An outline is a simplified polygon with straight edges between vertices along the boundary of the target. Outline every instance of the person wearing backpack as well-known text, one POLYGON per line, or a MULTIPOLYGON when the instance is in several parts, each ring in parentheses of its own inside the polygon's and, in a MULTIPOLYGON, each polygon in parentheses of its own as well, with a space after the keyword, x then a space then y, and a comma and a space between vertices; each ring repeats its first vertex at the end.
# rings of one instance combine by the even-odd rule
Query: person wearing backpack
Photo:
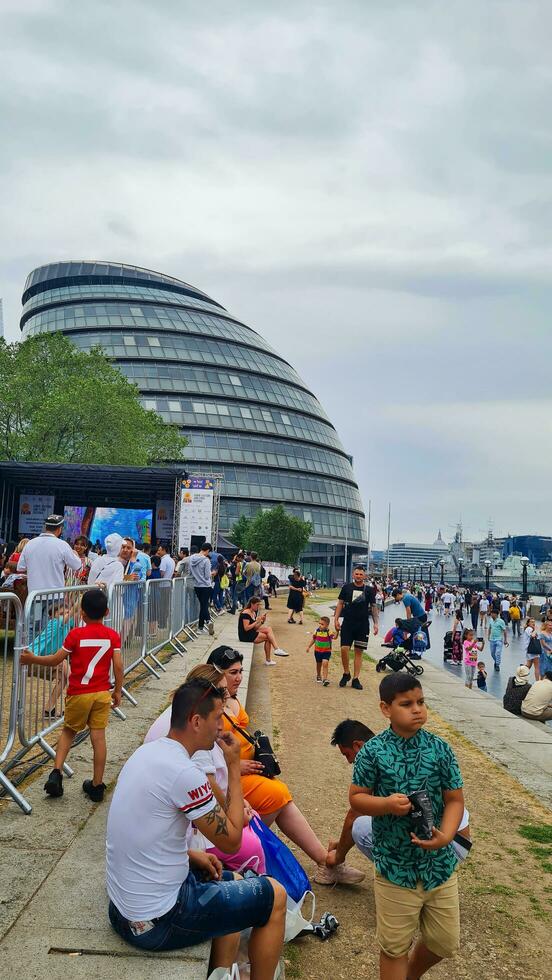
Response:
POLYGON ((509 616, 512 627, 512 637, 516 636, 520 637, 521 616, 521 611, 517 601, 514 597, 509 608, 509 616))
POLYGON ((253 595, 258 595, 261 582, 261 565, 258 559, 257 553, 252 551, 250 555, 250 560, 246 563, 244 568, 245 586, 243 601, 244 607, 253 595))

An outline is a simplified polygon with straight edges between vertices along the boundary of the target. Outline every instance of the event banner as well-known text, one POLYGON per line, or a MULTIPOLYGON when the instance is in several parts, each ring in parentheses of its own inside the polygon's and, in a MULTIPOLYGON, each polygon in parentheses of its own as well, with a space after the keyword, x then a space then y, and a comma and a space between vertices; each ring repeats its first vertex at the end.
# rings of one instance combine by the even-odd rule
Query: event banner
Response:
POLYGON ((45 520, 54 511, 54 496, 48 495, 20 494, 19 505, 19 518, 18 531, 21 536, 33 535, 42 532, 45 520))
POLYGON ((155 521, 155 533, 157 541, 161 541, 172 542, 174 521, 174 500, 157 500, 156 504, 155 521))
POLYGON ((212 531, 214 484, 213 480, 207 478, 193 477, 182 482, 178 540, 178 546, 190 548, 192 537, 197 536, 210 540, 212 531))

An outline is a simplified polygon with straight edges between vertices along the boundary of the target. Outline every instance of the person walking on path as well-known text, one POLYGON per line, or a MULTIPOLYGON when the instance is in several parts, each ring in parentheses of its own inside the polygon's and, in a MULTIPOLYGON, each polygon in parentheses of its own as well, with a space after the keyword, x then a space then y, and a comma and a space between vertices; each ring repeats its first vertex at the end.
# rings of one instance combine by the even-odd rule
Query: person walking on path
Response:
POLYGON ((509 617, 512 627, 512 637, 516 636, 520 639, 521 631, 521 611, 517 599, 513 598, 509 609, 509 617))
MULTIPOLYGON (((473 593, 470 602, 470 613, 473 630, 477 630, 478 624, 481 614, 481 597, 477 593, 473 593)), ((481 631, 484 628, 482 623, 480 623, 481 631)))
POLYGON ((353 581, 344 585, 339 594, 334 616, 334 624, 336 635, 341 631, 341 652, 343 671, 339 686, 344 688, 351 679, 349 658, 352 645, 354 649, 354 661, 352 687, 357 690, 363 689, 360 679, 363 651, 367 648, 371 616, 374 623, 374 635, 378 635, 379 613, 377 605, 375 588, 366 584, 364 568, 358 567, 353 570, 353 581), (339 623, 342 616, 342 624, 339 623))
POLYGON ((53 514, 46 519, 43 532, 26 544, 19 558, 17 565, 17 571, 26 573, 28 592, 43 591, 64 587, 66 570, 70 569, 76 572, 81 570, 82 566, 81 557, 61 538, 64 522, 64 516, 53 514))
POLYGON ((539 671, 541 678, 548 671, 552 671, 552 621, 546 620, 543 624, 539 638, 541 650, 539 661, 539 671))
POLYGON ((212 581, 217 570, 212 571, 209 556, 213 546, 208 542, 204 542, 199 552, 191 555, 190 560, 190 571, 194 584, 194 591, 199 603, 199 611, 198 630, 203 633, 207 630, 213 636, 214 630, 210 617, 209 605, 212 592, 212 581))
POLYGON ((299 568, 294 568, 292 575, 288 576, 289 586, 289 592, 287 602, 287 608, 290 610, 288 620, 289 623, 295 623, 294 613, 299 614, 299 624, 303 625, 304 593, 306 589, 306 581, 302 576, 299 568))
POLYGON ((508 646, 508 634, 507 627, 503 619, 499 615, 497 610, 493 609, 490 614, 491 620, 489 624, 488 634, 488 638, 490 642, 490 648, 491 656, 494 662, 494 670, 498 672, 500 669, 503 646, 508 646))

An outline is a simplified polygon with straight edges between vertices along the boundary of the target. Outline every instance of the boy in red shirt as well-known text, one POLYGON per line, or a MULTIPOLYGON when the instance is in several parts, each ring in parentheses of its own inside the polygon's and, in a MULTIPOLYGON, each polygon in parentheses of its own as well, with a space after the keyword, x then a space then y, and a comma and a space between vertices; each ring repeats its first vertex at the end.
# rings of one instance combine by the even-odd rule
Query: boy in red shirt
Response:
POLYGON ((33 664, 54 667, 69 657, 70 675, 65 703, 64 726, 56 748, 55 765, 44 787, 47 795, 60 798, 63 794, 62 768, 77 732, 89 727, 93 751, 93 779, 84 780, 83 790, 93 802, 102 802, 105 789, 103 780, 106 758, 105 729, 109 719, 111 708, 120 705, 123 679, 123 667, 121 653, 121 642, 119 634, 102 623, 108 612, 107 597, 101 589, 92 589, 83 594, 81 605, 81 616, 86 626, 71 629, 59 650, 53 655, 36 657, 28 649, 21 654, 20 663, 25 666, 33 664), (110 669, 112 663, 116 685, 111 693, 110 669))

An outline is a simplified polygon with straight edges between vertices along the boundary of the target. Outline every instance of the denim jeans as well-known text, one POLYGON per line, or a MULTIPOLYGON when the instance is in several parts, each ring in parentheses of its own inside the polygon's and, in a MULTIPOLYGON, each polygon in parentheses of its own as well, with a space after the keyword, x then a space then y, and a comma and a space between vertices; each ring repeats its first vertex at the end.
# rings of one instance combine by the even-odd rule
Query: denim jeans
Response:
POLYGON ((274 892, 271 884, 265 876, 234 881, 232 872, 223 871, 222 880, 206 882, 199 880, 191 870, 179 891, 175 906, 168 912, 153 922, 153 926, 146 931, 135 935, 129 922, 119 911, 113 902, 109 903, 109 919, 114 930, 128 943, 143 950, 154 951, 177 949, 199 944, 211 938, 236 933, 251 927, 262 927, 267 923, 272 913, 274 892))
POLYGON ((490 640, 490 648, 491 656, 495 663, 497 667, 500 667, 503 647, 503 640, 490 640))

